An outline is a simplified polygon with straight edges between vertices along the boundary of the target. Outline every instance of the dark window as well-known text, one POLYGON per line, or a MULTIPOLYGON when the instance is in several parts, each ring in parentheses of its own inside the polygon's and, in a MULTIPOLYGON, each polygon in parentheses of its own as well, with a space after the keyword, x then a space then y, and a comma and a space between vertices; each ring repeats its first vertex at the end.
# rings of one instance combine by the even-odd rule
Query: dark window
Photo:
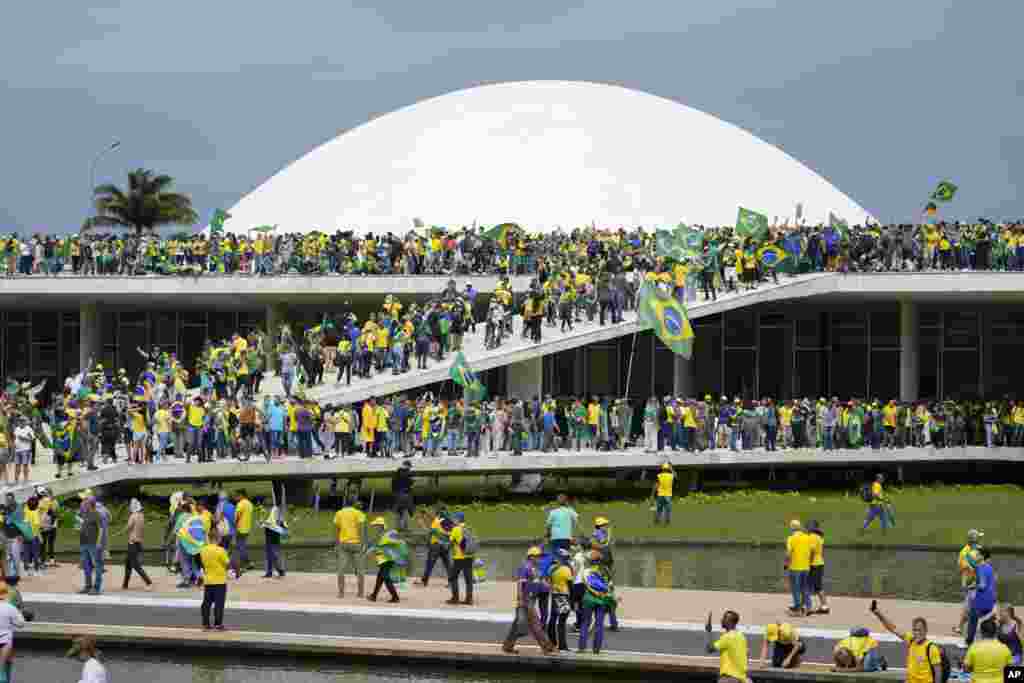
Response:
POLYGON ((884 402, 892 398, 898 399, 900 388, 900 351, 896 350, 888 351, 872 351, 871 358, 870 397, 879 399, 884 402))
POLYGON ((28 324, 30 321, 30 316, 29 312, 23 311, 9 311, 6 315, 8 324, 28 324))
POLYGON ((875 312, 871 314, 871 344, 875 347, 879 347, 898 348, 900 344, 900 322, 898 312, 886 312, 875 312))
POLYGON ((29 332, 28 328, 23 326, 9 326, 7 330, 7 339, 5 371, 8 377, 15 378, 23 381, 27 379, 31 372, 30 365, 29 332))
POLYGON ((58 373, 58 353, 56 344, 38 344, 33 346, 32 361, 32 372, 33 376, 43 376, 56 377, 58 373))
POLYGON ((177 316, 174 312, 156 312, 151 317, 151 337, 154 344, 162 347, 165 347, 177 344, 177 333, 178 329, 177 316))
POLYGON ((732 398, 738 397, 747 400, 753 399, 755 389, 754 382, 756 370, 755 365, 755 352, 751 350, 726 350, 725 355, 725 385, 723 393, 732 398))
POLYGON ((738 311, 731 311, 725 314, 726 334, 726 347, 753 347, 755 343, 754 313, 749 310, 740 310, 738 311))
POLYGON ((117 335, 118 321, 116 313, 103 313, 101 319, 101 329, 103 344, 113 346, 117 344, 117 335))
POLYGON ((656 347, 654 357, 654 391, 656 396, 661 397, 668 395, 674 395, 674 372, 675 354, 670 350, 664 346, 660 340, 655 340, 656 347))
POLYGON ((758 398, 771 397, 777 399, 790 399, 791 383, 791 373, 787 369, 791 362, 791 349, 786 343, 788 329, 782 328, 762 328, 760 335, 760 342, 758 351, 759 367, 758 398))
POLYGON ((37 343, 56 344, 58 335, 59 323, 59 318, 57 313, 43 313, 35 312, 32 317, 32 331, 33 341, 37 343))
POLYGON ((61 363, 62 367, 59 370, 59 375, 64 376, 80 370, 79 345, 79 325, 65 325, 61 331, 61 363))
POLYGON ((119 313, 119 321, 121 326, 130 325, 144 325, 147 323, 148 317, 146 312, 129 311, 119 313))
POLYGON ((618 358, 616 345, 610 346, 592 346, 586 348, 586 366, 587 394, 601 397, 607 395, 618 395, 617 379, 618 375, 618 358))
POLYGON ((823 351, 796 351, 793 393, 794 397, 823 397, 828 393, 825 381, 827 374, 826 359, 828 354, 823 351))
POLYGON ((181 315, 182 325, 200 325, 205 326, 207 323, 207 312, 182 312, 181 315))
POLYGON ((235 313, 225 313, 217 312, 210 315, 209 331, 211 340, 218 340, 230 338, 237 330, 237 317, 235 313))
POLYGON ((710 326, 699 326, 695 332, 693 361, 696 366, 696 389, 702 397, 707 392, 717 396, 722 394, 722 382, 721 378, 722 368, 722 333, 720 327, 710 326))
POLYGON ((800 347, 813 348, 822 348, 825 344, 824 332, 825 326, 819 317, 808 319, 801 319, 796 321, 797 339, 797 345, 800 347))
POLYGON ((919 325, 925 327, 939 327, 941 324, 941 313, 938 311, 919 311, 919 325))
POLYGON ((977 348, 979 340, 979 320, 976 312, 957 312, 945 314, 944 322, 944 344, 946 348, 977 348))

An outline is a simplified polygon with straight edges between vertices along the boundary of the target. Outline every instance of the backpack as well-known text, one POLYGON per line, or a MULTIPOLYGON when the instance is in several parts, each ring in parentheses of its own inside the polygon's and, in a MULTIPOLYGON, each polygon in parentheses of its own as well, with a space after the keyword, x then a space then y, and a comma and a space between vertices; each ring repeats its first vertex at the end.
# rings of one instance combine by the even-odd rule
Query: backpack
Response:
POLYGON ((873 497, 871 484, 866 483, 861 486, 860 491, 860 497, 866 502, 873 502, 873 497))
MULTIPOLYGON (((932 683, 947 683, 950 678, 952 666, 951 665, 951 660, 945 648, 931 641, 927 642, 927 652, 930 654, 931 647, 934 647, 938 649, 940 653, 940 659, 941 681, 936 681, 932 683)), ((930 656, 926 658, 930 663, 930 656)))
POLYGON ((460 545, 461 549, 466 556, 475 555, 479 550, 479 542, 471 528, 467 526, 464 526, 460 545))

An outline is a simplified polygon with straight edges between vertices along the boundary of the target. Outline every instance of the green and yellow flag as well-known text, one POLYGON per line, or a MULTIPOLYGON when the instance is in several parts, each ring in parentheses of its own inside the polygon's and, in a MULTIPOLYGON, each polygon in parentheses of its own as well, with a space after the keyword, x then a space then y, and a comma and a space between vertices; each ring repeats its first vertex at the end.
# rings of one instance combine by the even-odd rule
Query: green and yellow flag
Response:
POLYGON ((787 259, 789 255, 785 250, 774 244, 770 244, 763 247, 757 251, 756 255, 759 262, 764 266, 770 268, 778 268, 781 263, 787 259))
POLYGON ((651 327, 657 336, 670 350, 689 359, 692 355, 694 333, 684 306, 666 290, 651 283, 646 283, 641 290, 638 305, 638 321, 643 328, 651 327))
POLYGON ((656 253, 659 257, 671 259, 677 261, 682 261, 686 255, 686 248, 684 243, 678 239, 674 233, 664 230, 658 230, 656 233, 656 253))
POLYGON ((767 239, 769 231, 769 221, 767 215, 762 214, 742 207, 739 207, 736 225, 736 234, 743 238, 750 237, 756 242, 761 242, 767 239))
POLYGON ((471 369, 468 364, 462 351, 458 352, 450 369, 450 377, 454 383, 464 388, 466 398, 470 400, 484 400, 486 393, 486 389, 475 373, 471 369))
POLYGON ((930 199, 942 202, 947 202, 952 200, 958 188, 956 185, 949 181, 941 181, 930 196, 930 199))
POLYGON ((483 233, 483 237, 497 242, 503 249, 507 249, 509 239, 523 231, 516 223, 504 223, 495 226, 483 233))

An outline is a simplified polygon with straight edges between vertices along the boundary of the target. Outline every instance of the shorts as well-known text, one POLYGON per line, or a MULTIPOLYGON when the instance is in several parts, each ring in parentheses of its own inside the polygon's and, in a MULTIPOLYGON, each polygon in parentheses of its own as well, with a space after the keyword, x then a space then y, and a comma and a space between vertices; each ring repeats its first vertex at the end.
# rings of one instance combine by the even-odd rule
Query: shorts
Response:
POLYGON ((11 452, 8 446, 4 448, 0 448, 0 464, 5 465, 9 464, 11 461, 11 452))
POLYGON ((31 451, 16 451, 14 461, 15 465, 31 465, 31 451))
POLYGON ((143 443, 146 441, 148 434, 145 432, 132 432, 132 439, 134 443, 143 443))
POLYGON ((823 585, 824 565, 819 565, 815 566, 811 566, 808 579, 809 583, 809 591, 812 593, 821 593, 823 589, 823 585))
POLYGON ((282 447, 282 430, 271 430, 269 433, 269 441, 271 449, 278 449, 282 447))
MULTIPOLYGON (((790 654, 796 645, 788 643, 775 642, 772 651, 772 667, 777 668, 781 668, 785 660, 790 654)), ((799 649, 794 661, 798 660, 799 656, 805 652, 806 647, 802 640, 799 644, 799 649)))

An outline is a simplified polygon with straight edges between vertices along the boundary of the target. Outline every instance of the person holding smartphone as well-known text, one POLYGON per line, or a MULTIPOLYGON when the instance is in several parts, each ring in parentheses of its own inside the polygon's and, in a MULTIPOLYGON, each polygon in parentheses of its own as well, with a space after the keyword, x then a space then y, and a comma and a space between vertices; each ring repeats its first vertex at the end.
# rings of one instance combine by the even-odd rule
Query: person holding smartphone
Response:
POLYGON ((906 645, 907 650, 906 671, 906 679, 908 683, 940 683, 942 679, 942 667, 941 652, 939 646, 928 640, 926 619, 919 617, 914 618, 912 622, 912 630, 908 632, 900 632, 892 622, 878 609, 877 601, 873 600, 868 610, 875 615, 886 630, 895 635, 906 645))

